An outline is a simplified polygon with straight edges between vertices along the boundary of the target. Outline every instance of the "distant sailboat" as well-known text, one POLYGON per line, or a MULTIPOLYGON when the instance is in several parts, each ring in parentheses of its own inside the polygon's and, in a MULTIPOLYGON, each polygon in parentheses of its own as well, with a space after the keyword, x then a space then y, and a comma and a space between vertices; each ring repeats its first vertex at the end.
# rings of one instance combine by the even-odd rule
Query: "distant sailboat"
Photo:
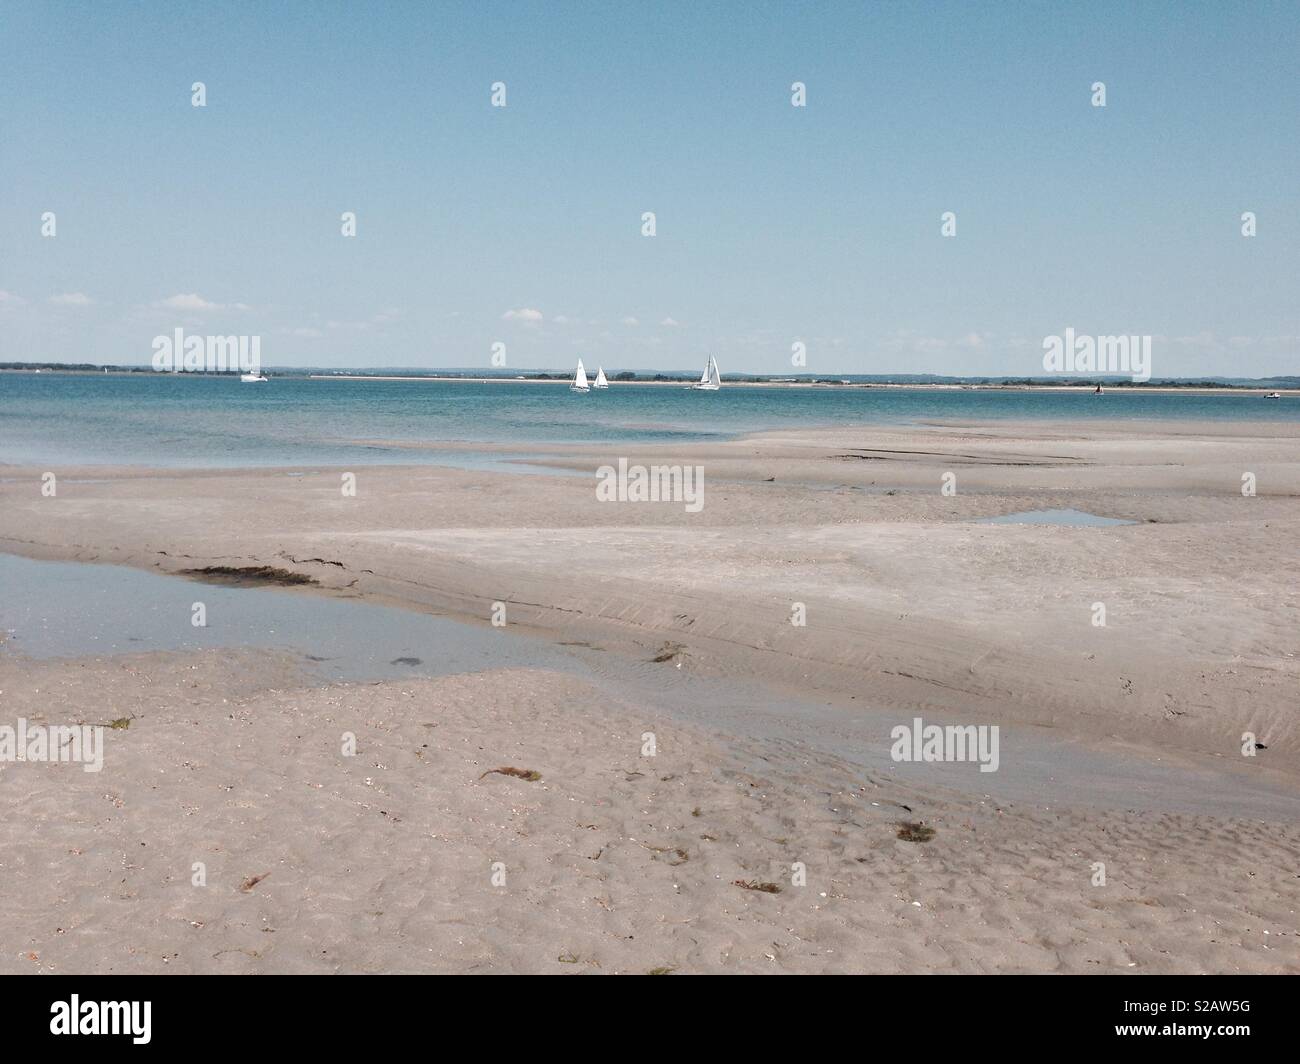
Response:
POLYGON ((604 373, 603 366, 598 368, 598 373, 591 387, 595 389, 605 389, 609 387, 608 381, 604 373))
POLYGON ((693 390, 702 390, 711 391, 720 389, 720 373, 715 359, 711 354, 699 381, 691 386, 693 390))
POLYGON ((585 370, 581 360, 579 358, 575 374, 570 390, 574 392, 587 393, 590 389, 585 370))
POLYGON ((1276 391, 1267 394, 1264 398, 1271 399, 1278 399, 1282 398, 1281 393, 1276 391))
POLYGON ((241 375, 240 380, 245 383, 262 382, 267 382, 267 378, 259 372, 246 373, 241 375))

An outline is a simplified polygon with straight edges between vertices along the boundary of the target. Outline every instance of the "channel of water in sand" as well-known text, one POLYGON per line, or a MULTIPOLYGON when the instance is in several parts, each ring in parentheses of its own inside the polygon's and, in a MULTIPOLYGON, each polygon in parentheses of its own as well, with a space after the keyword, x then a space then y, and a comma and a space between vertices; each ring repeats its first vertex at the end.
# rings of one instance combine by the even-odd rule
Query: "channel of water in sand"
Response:
MULTIPOLYGON (((567 645, 524 634, 344 597, 292 590, 220 586, 120 566, 41 561, 0 554, 0 651, 41 659, 246 647, 287 650, 301 656, 304 684, 384 681, 513 667, 552 669, 581 677, 620 702, 646 711, 648 728, 659 714, 740 736, 802 744, 839 756, 874 776, 1038 805, 1157 810, 1274 820, 1300 818, 1300 798, 1290 780, 1259 766, 1207 763, 1082 744, 1033 727, 1001 728, 1001 769, 982 774, 974 764, 897 764, 890 759, 890 728, 911 722, 911 714, 870 705, 868 692, 855 702, 697 674, 688 667, 630 659, 587 644, 567 645), (205 604, 207 627, 191 625, 195 602, 205 604)), ((987 723, 927 719, 926 723, 987 723)))

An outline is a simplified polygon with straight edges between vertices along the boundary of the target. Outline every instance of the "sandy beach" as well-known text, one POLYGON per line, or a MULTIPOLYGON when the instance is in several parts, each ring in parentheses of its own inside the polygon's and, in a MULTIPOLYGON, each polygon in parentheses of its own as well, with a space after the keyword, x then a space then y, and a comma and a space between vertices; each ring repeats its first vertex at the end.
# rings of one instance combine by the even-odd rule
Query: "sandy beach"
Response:
POLYGON ((227 582, 248 581, 251 569, 309 581, 290 593, 403 606, 568 647, 606 682, 504 661, 461 675, 324 686, 275 648, 28 660, 19 650, 0 659, 6 715, 53 722, 131 721, 107 733, 104 771, 21 763, 0 765, 0 786, 13 811, 0 830, 0 891, 19 900, 0 953, 3 971, 705 971, 1300 972, 1300 731, 1297 727, 1300 428, 1285 424, 1115 421, 796 429, 707 444, 534 447, 548 475, 432 466, 242 470, 56 469, 57 494, 42 495, 42 467, 6 466, 0 479, 0 549, 27 557, 117 564, 174 575, 220 567, 227 582), (1004 729, 999 771, 944 779, 889 761, 889 728, 915 719, 1004 729), (703 504, 598 501, 596 469, 618 461, 703 467, 703 504), (1126 524, 989 523, 1021 512, 1068 509, 1126 524), (723 713, 689 695, 693 683, 758 694, 723 713), (533 780, 486 772, 501 767, 541 774, 533 780), (340 754, 344 732, 357 736, 355 757, 340 754))

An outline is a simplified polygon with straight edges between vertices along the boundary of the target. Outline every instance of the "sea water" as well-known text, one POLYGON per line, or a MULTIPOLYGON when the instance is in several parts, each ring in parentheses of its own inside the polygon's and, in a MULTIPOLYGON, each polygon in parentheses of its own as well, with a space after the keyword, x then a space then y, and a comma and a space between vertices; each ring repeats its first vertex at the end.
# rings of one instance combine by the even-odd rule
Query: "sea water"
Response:
POLYGON ((754 431, 864 423, 907 424, 937 420, 1013 419, 1176 419, 1300 421, 1300 401, 1267 402, 1253 394, 1176 394, 1114 391, 1101 398, 1085 392, 960 390, 899 388, 725 386, 719 392, 694 392, 684 386, 613 384, 608 390, 582 395, 556 383, 413 380, 359 380, 274 377, 266 384, 242 384, 236 378, 179 374, 33 374, 0 372, 0 463, 109 464, 192 467, 448 462, 492 464, 526 456, 531 443, 666 443, 728 438, 754 431), (421 450, 419 445, 444 441, 508 447, 511 455, 421 450))

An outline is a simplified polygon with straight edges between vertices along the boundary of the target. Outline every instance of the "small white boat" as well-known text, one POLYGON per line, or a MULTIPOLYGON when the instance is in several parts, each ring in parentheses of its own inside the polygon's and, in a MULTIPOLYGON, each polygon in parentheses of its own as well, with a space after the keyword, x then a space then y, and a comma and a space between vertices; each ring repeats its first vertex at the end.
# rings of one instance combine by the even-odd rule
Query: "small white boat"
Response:
POLYGON ((594 389, 607 389, 609 386, 608 381, 605 375, 602 367, 598 367, 598 372, 594 382, 590 385, 594 389))
POLYGON ((1271 399, 1279 399, 1282 397, 1280 392, 1275 391, 1267 394, 1264 398, 1271 399))
POLYGON ((246 373, 241 375, 240 381, 246 383, 263 382, 267 382, 267 378, 259 372, 260 373, 246 373))
POLYGON ((710 354, 700 380, 691 386, 692 390, 701 390, 710 391, 719 390, 721 382, 719 370, 715 358, 710 354))
POLYGON ((574 392, 585 393, 589 392, 590 388, 582 361, 579 358, 573 381, 569 389, 574 392))

